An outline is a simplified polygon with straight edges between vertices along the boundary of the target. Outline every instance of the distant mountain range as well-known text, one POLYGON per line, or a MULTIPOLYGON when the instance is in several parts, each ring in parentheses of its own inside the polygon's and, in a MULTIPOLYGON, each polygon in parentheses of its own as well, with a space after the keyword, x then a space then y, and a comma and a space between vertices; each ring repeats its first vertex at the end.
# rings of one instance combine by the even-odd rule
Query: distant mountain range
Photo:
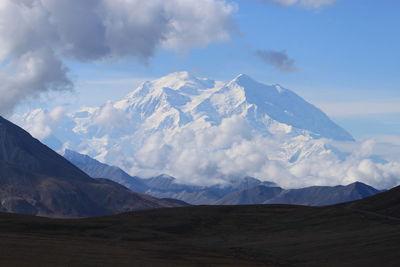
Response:
POLYGON ((340 185, 336 186, 315 186, 297 189, 284 190, 279 187, 272 187, 258 186, 245 190, 229 194, 220 200, 215 204, 226 205, 257 204, 290 204, 312 206, 323 206, 356 200, 371 196, 380 193, 381 191, 360 182, 356 182, 345 186, 340 185))
POLYGON ((85 155, 66 149, 64 157, 80 168, 89 175, 93 177, 104 177, 120 183, 134 191, 151 195, 155 197, 164 198, 172 198, 181 200, 194 205, 204 204, 215 205, 233 205, 256 204, 292 204, 314 206, 323 206, 356 200, 371 196, 381 192, 381 191, 362 183, 357 182, 344 186, 340 185, 336 186, 315 186, 297 189, 290 189, 286 190, 271 182, 263 182, 255 178, 247 177, 227 185, 217 185, 206 187, 178 184, 173 177, 166 175, 161 175, 153 178, 143 179, 139 177, 132 177, 120 168, 102 163, 85 155))
POLYGON ((20 213, 52 217, 84 217, 105 215, 137 210, 168 207, 182 206, 175 201, 162 200, 142 194, 136 193, 117 183, 107 179, 93 179, 60 155, 41 143, 19 127, 0 117, 0 211, 20 213))

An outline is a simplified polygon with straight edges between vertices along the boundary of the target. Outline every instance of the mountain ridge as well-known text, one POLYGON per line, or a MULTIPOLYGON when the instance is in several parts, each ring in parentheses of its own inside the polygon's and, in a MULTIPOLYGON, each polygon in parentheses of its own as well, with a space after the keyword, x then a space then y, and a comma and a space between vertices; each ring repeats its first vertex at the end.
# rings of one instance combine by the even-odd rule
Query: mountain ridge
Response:
POLYGON ((177 206, 178 204, 135 193, 121 185, 106 179, 93 179, 63 157, 35 139, 27 132, 1 117, 0 118, 0 209, 4 211, 52 217, 82 217, 107 215, 136 210, 177 206))

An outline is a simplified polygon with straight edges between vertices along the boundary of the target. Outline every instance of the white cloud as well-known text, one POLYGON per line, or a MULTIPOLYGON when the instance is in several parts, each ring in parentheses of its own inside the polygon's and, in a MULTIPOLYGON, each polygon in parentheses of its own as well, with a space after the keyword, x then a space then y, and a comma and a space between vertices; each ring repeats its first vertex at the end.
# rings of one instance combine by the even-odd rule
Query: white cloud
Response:
MULTIPOLYGON (((369 140, 359 143, 352 143, 352 147, 347 149, 347 155, 343 159, 341 154, 320 145, 330 143, 322 140, 308 140, 295 144, 296 150, 305 152, 296 162, 290 163, 282 156, 288 152, 285 148, 285 143, 272 137, 264 137, 249 131, 245 121, 239 118, 224 119, 220 126, 211 126, 199 131, 189 127, 175 133, 169 132, 159 132, 150 136, 140 147, 137 153, 131 153, 120 149, 113 153, 109 153, 107 159, 109 163, 118 164, 123 160, 127 160, 124 165, 119 166, 126 168, 136 175, 156 175, 162 173, 166 173, 176 177, 183 183, 212 184, 250 175, 265 180, 273 181, 286 188, 293 188, 316 185, 330 185, 347 184, 357 181, 363 182, 378 188, 389 188, 400 184, 400 162, 395 159, 384 160, 385 154, 380 154, 379 146, 382 145, 374 140, 369 140), (313 150, 312 147, 322 147, 318 150, 313 150), (381 157, 382 161, 376 160, 381 157)), ((295 140, 286 140, 286 144, 295 143, 295 140)), ((121 144, 121 148, 129 145, 132 140, 127 143, 121 144)), ((400 147, 397 147, 397 156, 400 151, 400 147)))
POLYGON ((67 69, 51 50, 43 49, 45 50, 29 51, 12 60, 2 71, 0 69, 0 82, 2 85, 0 88, 0 114, 5 114, 11 110, 14 106, 24 99, 37 97, 41 93, 52 91, 57 91, 70 90, 72 87, 72 83, 66 75, 67 69))
POLYGON ((94 125, 105 131, 110 130, 117 128, 126 128, 129 123, 129 119, 125 113, 124 115, 124 112, 120 110, 115 108, 111 102, 107 102, 106 104, 101 107, 100 108, 97 112, 96 116, 93 122, 94 125))
MULTIPOLYGON (((60 139, 69 141, 69 148, 95 156, 98 160, 122 167, 133 175, 148 176, 164 173, 174 176, 182 183, 209 184, 222 183, 239 177, 250 176, 275 182, 285 188, 293 188, 316 185, 330 185, 347 184, 357 181, 366 183, 380 189, 393 187, 400 184, 400 162, 398 158, 400 151, 400 142, 398 137, 387 137, 379 139, 369 139, 359 142, 337 142, 326 140, 313 140, 305 137, 263 136, 251 130, 245 118, 234 116, 225 119, 218 125, 205 124, 200 127, 188 125, 177 130, 164 130, 143 134, 132 134, 135 126, 128 125, 129 119, 119 110, 108 103, 93 113, 92 120, 96 121, 96 127, 86 129, 97 134, 87 133, 94 138, 80 140, 80 131, 60 139), (109 128, 113 128, 115 135, 109 135, 109 128), (296 153, 299 158, 291 160, 296 153)), ((58 136, 72 131, 69 127, 77 126, 65 117, 62 108, 47 112, 37 110, 19 119, 24 123, 18 123, 37 137, 43 138, 52 133, 58 136)), ((75 119, 80 121, 80 115, 75 119)), ((13 121, 17 121, 14 115, 13 121)))
POLYGON ((80 60, 97 60, 106 57, 133 56, 145 59, 153 55, 156 48, 162 46, 173 49, 187 49, 209 45, 211 43, 228 40, 235 27, 232 15, 236 11, 236 6, 221 0, 171 0, 167 1, 161 0, 144 1, 138 0, 26 0, 22 1, 4 0, 0 5, 1 23, 0 40, 0 54, 1 58, 19 54, 45 47, 54 49, 63 54, 69 55, 80 60))
POLYGON ((68 71, 62 62, 66 58, 82 61, 97 61, 111 58, 132 57, 144 62, 154 55, 157 48, 162 47, 178 51, 186 51, 194 47, 203 47, 215 42, 227 41, 235 30, 232 15, 237 7, 223 0, 154 0, 150 1, 134 0, 1 0, 0 6, 0 82, 4 85, 0 92, 2 96, 0 113, 5 114, 21 101, 48 91, 71 89, 72 83, 67 75, 68 71))
POLYGON ((60 106, 56 107, 49 111, 47 110, 37 109, 27 113, 20 115, 14 114, 11 118, 12 121, 22 127, 26 130, 33 136, 38 139, 42 140, 51 135, 54 128, 56 128, 61 121, 65 119, 66 113, 66 109, 60 106))
POLYGON ((163 43, 165 47, 178 51, 190 49, 192 47, 204 47, 211 43, 229 40, 231 32, 238 30, 230 15, 235 12, 237 8, 236 5, 228 4, 223 1, 205 0, 201 1, 195 0, 194 1, 180 0, 176 1, 164 1, 166 4, 166 12, 173 18, 170 22, 170 27, 173 29, 167 33, 163 43))

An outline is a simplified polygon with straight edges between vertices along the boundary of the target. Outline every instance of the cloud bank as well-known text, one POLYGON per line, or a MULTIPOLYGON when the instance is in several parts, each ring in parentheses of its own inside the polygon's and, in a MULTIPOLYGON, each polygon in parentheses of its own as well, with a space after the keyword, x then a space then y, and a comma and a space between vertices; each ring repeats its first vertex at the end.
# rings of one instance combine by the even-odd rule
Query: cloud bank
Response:
POLYGON ((295 66, 295 61, 288 56, 286 52, 286 51, 264 50, 256 50, 255 55, 265 63, 272 66, 281 71, 286 72, 293 72, 297 70, 295 66))
POLYGON ((22 116, 14 114, 13 117, 14 122, 21 125, 24 125, 24 129, 30 133, 31 135, 40 140, 43 140, 48 137, 53 133, 54 128, 56 128, 63 120, 67 119, 66 114, 66 110, 63 106, 59 106, 49 110, 36 109, 22 116))
MULTIPOLYGON (((272 181, 286 188, 295 188, 318 185, 328 185, 332 186, 340 184, 346 185, 358 181, 366 183, 380 189, 393 187, 400 184, 400 161, 393 159, 385 159, 385 151, 378 151, 382 144, 369 140, 353 144, 352 148, 345 151, 340 151, 327 140, 288 140, 262 136, 250 131, 246 121, 241 118, 233 117, 224 120, 220 126, 214 126, 201 131, 188 128, 173 135, 166 133, 159 133, 149 138, 143 145, 136 154, 127 159, 132 161, 124 167, 133 166, 128 170, 133 174, 151 175, 165 173, 177 177, 179 181, 184 183, 207 184, 223 183, 233 179, 248 176, 256 177, 262 180, 272 181)), ((103 160, 106 161, 118 156, 116 152, 103 160)), ((396 154, 400 153, 400 147, 396 147, 396 154)))
POLYGON ((129 57, 145 62, 154 55, 157 49, 161 47, 180 52, 186 52, 193 47, 203 47, 215 42, 227 41, 236 29, 232 16, 236 9, 235 5, 228 3, 223 0, 154 0, 150 1, 134 0, 1 0, 0 5, 0 78, 1 87, 0 114, 5 114, 23 100, 38 96, 43 92, 69 90, 74 86, 68 75, 68 69, 64 63, 64 59, 88 62, 103 60, 112 60, 129 57))
MULTIPOLYGON (((324 139, 315 140, 302 136, 292 137, 276 135, 272 136, 264 136, 252 130, 246 118, 235 116, 223 119, 221 124, 199 128, 195 126, 184 127, 178 131, 168 130, 160 131, 147 135, 144 139, 125 131, 129 121, 128 115, 120 112, 107 103, 99 110, 94 118, 96 128, 89 128, 84 131, 96 131, 96 136, 83 142, 77 135, 61 136, 67 132, 81 131, 70 117, 66 116, 63 109, 44 111, 37 110, 22 116, 14 116, 13 121, 31 131, 33 135, 43 139, 53 134, 63 140, 68 140, 63 146, 95 157, 100 161, 119 166, 133 175, 146 177, 163 173, 174 176, 182 183, 205 185, 228 182, 246 176, 252 176, 263 180, 272 181, 286 188, 296 188, 317 185, 328 185, 349 184, 356 181, 363 182, 380 189, 390 188, 400 184, 400 162, 397 157, 400 152, 400 142, 398 137, 387 137, 381 140, 370 139, 359 142, 337 142, 324 139), (117 131, 120 135, 113 137, 106 134, 110 128, 117 131), (117 115, 118 124, 114 119, 117 115)), ((79 120, 78 112, 75 117, 79 120)))

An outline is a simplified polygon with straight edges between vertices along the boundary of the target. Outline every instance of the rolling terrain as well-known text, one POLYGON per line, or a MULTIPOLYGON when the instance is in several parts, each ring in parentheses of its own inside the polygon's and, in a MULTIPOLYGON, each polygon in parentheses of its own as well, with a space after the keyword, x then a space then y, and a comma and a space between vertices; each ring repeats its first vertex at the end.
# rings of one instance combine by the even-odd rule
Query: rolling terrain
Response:
POLYGON ((350 203, 324 207, 313 207, 281 205, 203 206, 151 210, 104 217, 64 220, 0 213, 0 264, 6 266, 132 266, 309 266, 399 266, 398 250, 400 245, 399 187, 372 197, 350 203))

